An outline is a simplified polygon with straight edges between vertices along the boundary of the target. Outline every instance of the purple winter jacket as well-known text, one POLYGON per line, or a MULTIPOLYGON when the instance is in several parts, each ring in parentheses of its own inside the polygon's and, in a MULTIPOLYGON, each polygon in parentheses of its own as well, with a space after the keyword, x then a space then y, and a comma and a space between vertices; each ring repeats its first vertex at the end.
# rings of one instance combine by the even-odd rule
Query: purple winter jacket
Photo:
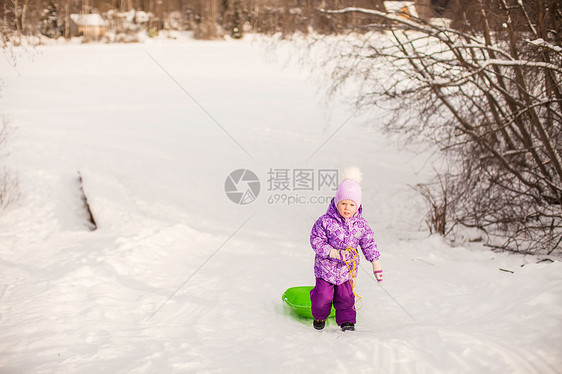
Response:
MULTIPOLYGON (((349 271, 346 262, 328 257, 332 248, 339 249, 344 249, 351 247, 357 249, 360 247, 366 259, 371 263, 381 257, 374 239, 373 232, 366 221, 362 216, 362 206, 360 206, 355 214, 350 218, 346 220, 339 214, 335 202, 333 198, 326 213, 317 220, 312 229, 310 237, 310 242, 313 249, 316 253, 314 268, 315 277, 320 278, 330 283, 337 285, 345 283, 349 278, 349 271)), ((359 263, 359 256, 356 259, 356 269, 358 269, 359 263)))

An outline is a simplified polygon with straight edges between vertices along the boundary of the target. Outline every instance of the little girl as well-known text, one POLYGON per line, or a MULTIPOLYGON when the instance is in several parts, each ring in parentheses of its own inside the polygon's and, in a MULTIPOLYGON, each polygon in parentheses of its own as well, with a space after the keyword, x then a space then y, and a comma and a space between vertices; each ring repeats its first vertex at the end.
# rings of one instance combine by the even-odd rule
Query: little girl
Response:
POLYGON ((313 325, 315 329, 322 330, 329 315, 333 304, 336 311, 336 321, 343 331, 354 331, 356 322, 355 297, 353 290, 351 277, 357 274, 350 275, 350 269, 358 269, 359 257, 353 255, 359 245, 367 261, 372 263, 374 274, 378 282, 382 282, 382 267, 379 260, 380 254, 374 241, 373 232, 362 215, 360 179, 361 175, 358 168, 349 168, 344 173, 344 180, 340 183, 336 195, 332 200, 326 213, 317 220, 312 229, 310 240, 312 248, 316 252, 314 270, 317 285, 311 290, 311 309, 314 320, 313 325), (346 250, 352 247, 352 251, 346 250))

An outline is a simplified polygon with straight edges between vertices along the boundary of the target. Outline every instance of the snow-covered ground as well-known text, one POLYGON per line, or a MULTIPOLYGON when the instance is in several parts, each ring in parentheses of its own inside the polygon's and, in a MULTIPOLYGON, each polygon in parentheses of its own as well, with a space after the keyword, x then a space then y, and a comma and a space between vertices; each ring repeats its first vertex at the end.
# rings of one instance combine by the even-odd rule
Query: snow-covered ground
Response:
POLYGON ((444 373, 560 373, 562 365, 562 263, 538 262, 538 258, 494 253, 478 246, 452 247, 420 230, 425 206, 408 185, 424 181, 426 157, 399 150, 395 142, 376 132, 377 117, 349 119, 353 111, 337 97, 325 104, 305 70, 283 63, 291 48, 285 45, 272 54, 261 43, 248 40, 207 42, 186 40, 129 45, 57 45, 37 48, 32 57, 18 60, 15 70, 2 58, 0 69, 3 81, 0 109, 12 127, 5 164, 18 175, 21 198, 0 215, 0 373, 307 373, 311 372, 444 373), (363 301, 355 333, 342 333, 332 321, 323 332, 314 331, 310 321, 296 318, 280 300, 285 288, 313 283, 313 253, 307 240, 313 223, 328 207, 316 202, 334 194, 329 185, 319 186, 317 177, 321 170, 340 170, 351 165, 358 165, 364 172, 364 215, 375 230, 385 272, 384 289, 375 282, 364 261, 356 289, 363 301), (244 205, 235 204, 225 195, 225 180, 232 171, 243 168, 258 175, 261 189, 257 201, 244 205), (293 184, 293 173, 314 171, 316 183, 309 192, 293 184), (78 171, 99 229, 91 231, 81 192, 78 171), (273 189, 289 181, 286 190, 273 189))

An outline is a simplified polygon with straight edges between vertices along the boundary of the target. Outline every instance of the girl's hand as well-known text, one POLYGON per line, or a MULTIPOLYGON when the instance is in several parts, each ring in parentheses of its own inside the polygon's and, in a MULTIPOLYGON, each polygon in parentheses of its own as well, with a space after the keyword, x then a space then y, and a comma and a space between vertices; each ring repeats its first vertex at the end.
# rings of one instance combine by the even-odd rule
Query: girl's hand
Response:
POLYGON ((332 248, 330 252, 329 257, 332 258, 337 259, 335 260, 345 261, 349 260, 352 256, 351 252, 344 250, 340 250, 333 248, 332 248))
POLYGON ((382 266, 379 260, 377 260, 372 262, 373 270, 374 275, 378 282, 382 282, 383 278, 382 271, 382 266))

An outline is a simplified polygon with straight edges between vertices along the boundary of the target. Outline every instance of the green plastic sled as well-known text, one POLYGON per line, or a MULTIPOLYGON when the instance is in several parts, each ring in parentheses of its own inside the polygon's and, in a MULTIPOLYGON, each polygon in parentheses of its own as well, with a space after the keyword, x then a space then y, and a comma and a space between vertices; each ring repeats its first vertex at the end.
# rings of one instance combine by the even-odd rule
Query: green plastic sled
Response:
MULTIPOLYGON (((313 318, 311 311, 310 291, 315 287, 311 286, 299 286, 297 287, 292 287, 288 289, 284 292, 282 296, 282 300, 293 310, 299 315, 306 318, 313 318)), ((331 314, 330 312, 329 318, 334 317, 335 315, 335 310, 332 305, 331 314)))

